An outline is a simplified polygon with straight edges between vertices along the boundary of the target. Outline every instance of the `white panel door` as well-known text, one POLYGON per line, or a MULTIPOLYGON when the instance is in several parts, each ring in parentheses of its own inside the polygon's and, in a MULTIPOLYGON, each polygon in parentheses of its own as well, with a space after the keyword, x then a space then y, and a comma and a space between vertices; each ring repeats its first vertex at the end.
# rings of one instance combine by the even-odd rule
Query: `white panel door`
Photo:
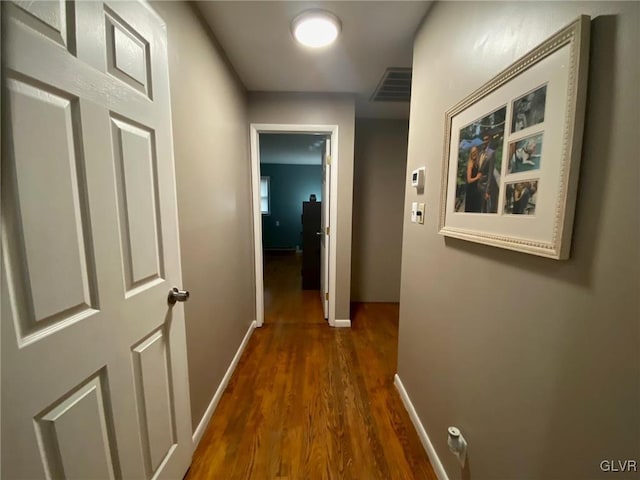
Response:
POLYGON ((327 135, 325 143, 325 151, 322 162, 322 191, 321 222, 323 233, 321 236, 321 244, 320 248, 321 254, 321 293, 324 317, 327 320, 329 316, 328 298, 329 292, 329 244, 328 235, 332 233, 329 231, 330 189, 330 181, 331 177, 330 173, 331 137, 327 135))
POLYGON ((1 479, 35 479, 182 478, 190 463, 192 452, 183 305, 168 305, 168 290, 181 286, 165 25, 148 5, 135 2, 18 2, 2 4, 4 22, 2 116, 1 208, 2 212, 1 391, 1 479))

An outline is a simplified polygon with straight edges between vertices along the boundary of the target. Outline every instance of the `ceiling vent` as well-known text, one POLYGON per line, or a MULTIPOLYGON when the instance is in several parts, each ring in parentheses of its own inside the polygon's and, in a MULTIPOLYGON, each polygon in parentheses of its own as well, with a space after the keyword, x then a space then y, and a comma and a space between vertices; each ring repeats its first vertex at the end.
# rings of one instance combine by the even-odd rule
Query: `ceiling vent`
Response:
POLYGON ((406 102, 410 101, 411 93, 412 68, 388 68, 385 72, 370 100, 374 102, 406 102))

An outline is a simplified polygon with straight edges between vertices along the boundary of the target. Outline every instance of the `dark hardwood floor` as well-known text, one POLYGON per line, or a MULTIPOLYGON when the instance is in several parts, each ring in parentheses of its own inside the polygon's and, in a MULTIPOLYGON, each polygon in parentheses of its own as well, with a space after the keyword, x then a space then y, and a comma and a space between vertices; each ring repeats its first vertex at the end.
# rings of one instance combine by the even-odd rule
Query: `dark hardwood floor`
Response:
POLYGON ((265 268, 265 325, 254 332, 195 454, 187 479, 363 479, 437 479, 393 384, 396 363, 398 320, 398 304, 360 304, 353 307, 351 329, 332 329, 323 318, 319 292, 300 290, 299 259, 295 255, 266 255, 265 268))
POLYGON ((326 325, 323 315, 320 291, 316 290, 302 290, 301 281, 302 255, 291 252, 267 252, 264 257, 264 283, 265 325, 280 323, 309 324, 319 324, 326 325))

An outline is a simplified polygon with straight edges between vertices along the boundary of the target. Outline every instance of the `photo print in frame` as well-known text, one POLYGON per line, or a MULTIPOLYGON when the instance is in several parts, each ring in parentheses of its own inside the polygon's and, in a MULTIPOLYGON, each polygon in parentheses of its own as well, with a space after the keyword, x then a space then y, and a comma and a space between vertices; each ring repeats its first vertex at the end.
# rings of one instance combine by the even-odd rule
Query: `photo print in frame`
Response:
POLYGON ((439 226, 439 233, 446 236, 556 259, 569 259, 580 162, 586 97, 590 32, 590 17, 583 15, 550 37, 446 112, 439 226))

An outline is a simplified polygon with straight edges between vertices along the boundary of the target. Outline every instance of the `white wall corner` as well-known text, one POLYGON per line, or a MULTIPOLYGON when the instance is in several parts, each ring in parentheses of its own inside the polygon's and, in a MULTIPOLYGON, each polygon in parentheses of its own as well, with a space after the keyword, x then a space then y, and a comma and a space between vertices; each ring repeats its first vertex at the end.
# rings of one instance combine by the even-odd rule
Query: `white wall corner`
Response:
POLYGON ((351 326, 351 320, 349 319, 336 319, 335 321, 334 319, 333 327, 340 328, 350 328, 351 326))
POLYGON ((228 368, 213 397, 195 431, 192 436, 194 447, 196 447, 200 441, 229 382, 247 344, 254 330, 257 326, 257 321, 253 319, 241 343, 228 368))
POLYGON ((398 374, 395 374, 394 379, 394 383, 421 441, 424 448, 430 460, 432 466, 439 480, 449 480, 445 470, 438 456, 432 443, 429 438, 411 401, 406 391, 398 374))

